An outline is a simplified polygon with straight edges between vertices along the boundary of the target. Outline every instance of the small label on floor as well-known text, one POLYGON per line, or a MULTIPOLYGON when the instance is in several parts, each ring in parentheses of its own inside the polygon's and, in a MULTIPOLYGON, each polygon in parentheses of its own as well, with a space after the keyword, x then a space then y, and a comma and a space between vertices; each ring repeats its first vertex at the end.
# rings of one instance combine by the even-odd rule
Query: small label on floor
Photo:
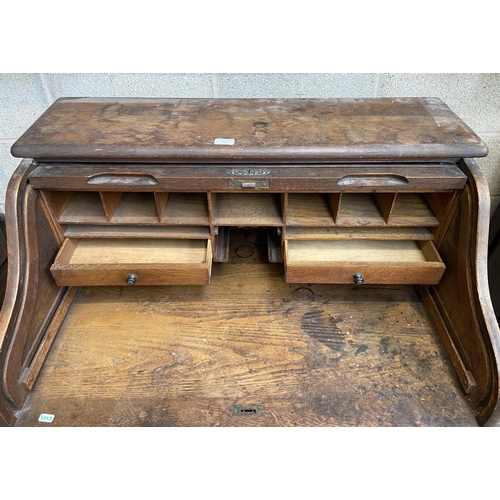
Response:
POLYGON ((51 423, 54 419, 54 415, 48 414, 41 414, 38 419, 39 422, 51 423))
POLYGON ((214 141, 214 145, 230 145, 230 146, 234 145, 235 141, 235 139, 231 138, 216 138, 214 141))

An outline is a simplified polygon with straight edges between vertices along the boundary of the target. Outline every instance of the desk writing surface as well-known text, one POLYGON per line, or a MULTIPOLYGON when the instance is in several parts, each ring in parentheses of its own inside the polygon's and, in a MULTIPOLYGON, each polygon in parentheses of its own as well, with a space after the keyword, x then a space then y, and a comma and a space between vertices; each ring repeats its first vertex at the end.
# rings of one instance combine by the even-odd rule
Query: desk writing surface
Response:
POLYGON ((26 157, 44 161, 197 162, 316 162, 394 160, 431 158, 440 159, 485 156, 487 152, 486 144, 441 101, 435 98, 314 99, 236 99, 60 98, 44 113, 11 148, 15 157, 26 157))

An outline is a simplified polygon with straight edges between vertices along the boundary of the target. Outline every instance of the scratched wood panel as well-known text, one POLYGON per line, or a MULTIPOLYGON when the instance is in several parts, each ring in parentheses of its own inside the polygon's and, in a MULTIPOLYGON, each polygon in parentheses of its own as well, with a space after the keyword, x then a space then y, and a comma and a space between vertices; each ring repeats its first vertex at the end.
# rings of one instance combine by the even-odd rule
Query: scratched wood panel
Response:
POLYGON ((210 286, 84 288, 80 289, 27 404, 19 416, 18 426, 425 426, 477 426, 476 421, 462 393, 428 313, 413 287, 395 286, 382 288, 296 284, 284 283, 282 264, 267 264, 266 232, 233 229, 228 263, 215 263, 210 286), (233 405, 264 404, 264 416, 230 416, 233 405), (52 424, 38 423, 41 412, 56 415, 52 424))
POLYGON ((435 98, 291 99, 200 99, 60 98, 13 145, 12 154, 17 157, 44 159, 101 161, 118 159, 180 162, 213 161, 244 162, 264 158, 268 161, 331 161, 347 159, 361 160, 415 158, 450 158, 486 156, 487 145, 441 101, 435 98), (232 138, 233 146, 217 145, 216 138, 232 138))

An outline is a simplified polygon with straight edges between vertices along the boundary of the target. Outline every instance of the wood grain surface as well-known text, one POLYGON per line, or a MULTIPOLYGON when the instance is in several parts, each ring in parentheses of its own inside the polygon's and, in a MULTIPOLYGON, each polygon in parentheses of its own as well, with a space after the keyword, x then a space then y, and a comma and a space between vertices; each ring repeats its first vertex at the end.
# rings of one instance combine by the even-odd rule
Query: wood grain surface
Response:
POLYGON ((375 187, 378 191, 437 191, 459 189, 464 187, 467 177, 454 163, 405 163, 400 159, 391 163, 379 163, 368 166, 361 164, 310 164, 304 165, 290 164, 284 165, 278 164, 211 165, 204 162, 188 165, 174 164, 100 163, 41 163, 30 176, 30 183, 36 189, 80 191, 90 190, 125 191, 215 191, 228 189, 229 182, 236 179, 241 180, 250 177, 257 180, 268 180, 273 191, 318 192, 336 191, 373 192, 375 187), (136 185, 135 181, 142 171, 141 178, 147 171, 148 179, 154 179, 153 183, 136 185), (94 183, 96 178, 107 181, 99 184, 94 183))
POLYGON ((125 285, 129 276, 135 275, 134 285, 204 285, 210 282, 212 255, 211 240, 182 239, 110 238, 85 238, 83 239, 66 239, 49 271, 59 286, 115 286, 125 285))
POLYGON ((487 152, 486 144, 441 101, 435 98, 287 99, 193 99, 61 98, 56 101, 26 132, 12 147, 12 155, 40 160, 78 161, 101 161, 106 160, 180 162, 191 161, 245 162, 257 160, 271 162, 308 162, 352 159, 370 161, 387 159, 450 158, 485 156, 487 152), (234 140, 234 145, 216 145, 219 138, 234 140))
POLYGON ((286 227, 285 238, 288 240, 388 240, 412 240, 416 241, 423 240, 432 240, 433 236, 431 232, 428 228, 418 227, 413 228, 411 227, 381 227, 379 228, 365 227, 286 227))
POLYGON ((264 230, 232 229, 228 263, 214 264, 212 283, 205 287, 81 288, 54 343, 32 393, 19 415, 18 426, 421 426, 477 426, 475 421, 426 309, 412 286, 366 287, 285 284, 282 265, 267 263, 267 236, 264 230), (264 415, 232 416, 232 407, 236 405, 264 405, 264 415), (52 424, 37 422, 41 412, 55 415, 52 424))

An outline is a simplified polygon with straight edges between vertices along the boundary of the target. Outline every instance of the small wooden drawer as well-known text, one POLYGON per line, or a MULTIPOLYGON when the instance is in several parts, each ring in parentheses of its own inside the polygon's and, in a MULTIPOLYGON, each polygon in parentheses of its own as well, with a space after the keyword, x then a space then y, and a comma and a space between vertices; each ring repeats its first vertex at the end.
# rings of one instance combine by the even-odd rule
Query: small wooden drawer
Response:
POLYGON ((334 241, 289 240, 285 242, 285 260, 286 282, 293 283, 363 284, 437 284, 444 273, 445 267, 432 241, 392 240, 338 240, 334 241))
POLYGON ((117 239, 95 238, 85 239, 71 238, 65 240, 50 270, 58 286, 109 286, 134 285, 204 285, 210 283, 212 253, 210 240, 174 239, 139 239, 131 238, 117 239))

